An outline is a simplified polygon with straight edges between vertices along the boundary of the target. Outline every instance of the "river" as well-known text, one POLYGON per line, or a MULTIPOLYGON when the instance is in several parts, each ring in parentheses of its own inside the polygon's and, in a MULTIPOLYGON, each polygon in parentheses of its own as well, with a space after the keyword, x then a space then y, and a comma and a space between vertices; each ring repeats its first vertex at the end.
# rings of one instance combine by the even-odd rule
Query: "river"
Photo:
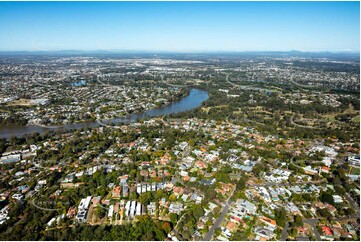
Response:
MULTIPOLYGON (((183 112, 199 107, 202 103, 208 99, 208 92, 203 90, 193 88, 190 90, 189 95, 179 100, 167 105, 161 107, 148 110, 128 116, 108 121, 102 121, 105 123, 109 123, 111 122, 116 124, 120 122, 127 123, 137 122, 139 120, 146 118, 153 117, 175 113, 183 112)), ((41 134, 49 130, 65 129, 67 130, 84 128, 97 127, 99 126, 99 123, 95 121, 80 122, 82 123, 67 124, 57 128, 49 128, 37 126, 22 126, 0 127, 0 138, 10 139, 11 136, 15 136, 20 137, 26 134, 37 132, 41 134)))

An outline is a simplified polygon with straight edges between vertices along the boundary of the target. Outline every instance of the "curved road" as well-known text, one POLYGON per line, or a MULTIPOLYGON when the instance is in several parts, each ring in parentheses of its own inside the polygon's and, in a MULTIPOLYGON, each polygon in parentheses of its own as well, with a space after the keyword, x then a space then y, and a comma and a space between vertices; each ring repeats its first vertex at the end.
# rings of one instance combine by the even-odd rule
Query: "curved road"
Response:
POLYGON ((319 219, 305 219, 304 218, 303 223, 306 223, 310 225, 311 226, 316 237, 317 242, 318 241, 321 241, 322 240, 318 231, 315 225, 318 221, 319 223, 319 219))
POLYGON ((294 115, 292 115, 290 119, 291 123, 296 126, 303 128, 318 129, 320 128, 316 126, 317 127, 311 126, 302 125, 295 123, 293 119, 294 115))
POLYGON ((293 76, 292 74, 290 81, 291 83, 297 86, 305 88, 318 88, 323 86, 317 85, 312 85, 312 86, 300 84, 294 81, 293 80, 293 76))
POLYGON ((257 87, 248 86, 236 84, 232 82, 229 79, 229 75, 231 74, 227 74, 226 77, 226 81, 230 84, 234 86, 238 87, 243 90, 251 90, 255 91, 272 92, 280 92, 278 91, 257 87))
POLYGON ((32 201, 32 205, 39 209, 49 211, 54 211, 61 210, 61 208, 57 209, 53 209, 45 208, 39 206, 35 204, 35 197, 32 201))

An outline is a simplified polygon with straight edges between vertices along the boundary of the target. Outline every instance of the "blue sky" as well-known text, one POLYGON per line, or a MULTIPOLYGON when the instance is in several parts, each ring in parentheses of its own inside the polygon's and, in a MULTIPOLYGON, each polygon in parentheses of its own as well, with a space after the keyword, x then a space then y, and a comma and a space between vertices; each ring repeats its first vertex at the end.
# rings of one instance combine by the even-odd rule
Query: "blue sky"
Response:
POLYGON ((270 50, 333 51, 360 51, 360 2, 0 2, 0 50, 100 50, 108 49, 162 51, 240 51, 270 50))

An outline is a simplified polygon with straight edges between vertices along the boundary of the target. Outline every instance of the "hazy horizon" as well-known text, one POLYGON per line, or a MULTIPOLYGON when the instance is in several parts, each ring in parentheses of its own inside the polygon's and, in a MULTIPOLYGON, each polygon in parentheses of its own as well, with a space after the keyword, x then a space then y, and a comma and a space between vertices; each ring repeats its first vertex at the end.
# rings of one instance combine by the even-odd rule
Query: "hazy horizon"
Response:
POLYGON ((318 51, 316 50, 312 51, 294 50, 246 50, 242 51, 234 50, 194 50, 190 51, 186 50, 144 50, 138 49, 140 50, 134 49, 88 49, 90 50, 82 49, 55 49, 53 50, 0 50, 0 53, 4 53, 9 52, 7 53, 26 52, 34 53, 49 52, 78 52, 89 53, 93 52, 114 53, 142 53, 155 54, 159 53, 170 54, 174 53, 185 54, 195 54, 200 53, 198 54, 227 53, 293 53, 332 53, 336 54, 341 53, 360 53, 360 50, 322 50, 318 51))

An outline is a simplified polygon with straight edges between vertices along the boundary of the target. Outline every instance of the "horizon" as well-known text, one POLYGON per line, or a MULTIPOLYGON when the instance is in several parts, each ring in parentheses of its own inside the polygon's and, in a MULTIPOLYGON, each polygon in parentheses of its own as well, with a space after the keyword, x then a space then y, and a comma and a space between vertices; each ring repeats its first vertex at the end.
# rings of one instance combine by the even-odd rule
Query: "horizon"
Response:
POLYGON ((360 6, 359 2, 0 2, 0 21, 9 24, 0 27, 0 31, 7 33, 0 41, 0 51, 16 52, 23 51, 35 52, 82 51, 87 52, 100 51, 147 52, 199 53, 230 52, 288 52, 292 51, 309 52, 360 52, 360 46, 360 6))
POLYGON ((0 54, 5 53, 19 53, 23 52, 30 53, 60 53, 64 52, 75 53, 77 52, 86 54, 90 54, 94 53, 95 54, 99 53, 104 54, 108 53, 111 54, 219 54, 225 54, 230 53, 228 54, 257 53, 301 53, 308 54, 306 53, 315 54, 322 54, 326 53, 333 54, 360 54, 360 51, 346 50, 337 51, 337 50, 308 51, 296 50, 254 50, 236 51, 228 50, 230 51, 216 50, 207 51, 197 50, 192 51, 172 50, 137 50, 115 49, 96 49, 92 50, 70 49, 61 49, 57 50, 0 50, 0 54))

